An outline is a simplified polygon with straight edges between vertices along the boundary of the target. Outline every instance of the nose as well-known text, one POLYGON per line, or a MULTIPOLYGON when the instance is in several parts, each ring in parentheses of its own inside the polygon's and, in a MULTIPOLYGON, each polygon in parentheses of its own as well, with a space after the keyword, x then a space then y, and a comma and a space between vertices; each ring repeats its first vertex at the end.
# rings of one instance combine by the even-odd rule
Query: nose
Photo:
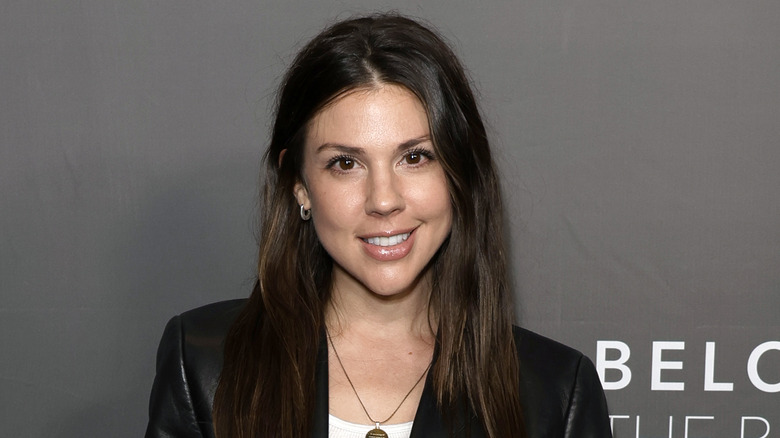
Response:
POLYGON ((405 202, 402 190, 402 182, 399 175, 389 169, 371 172, 367 179, 365 210, 366 214, 373 215, 387 216, 404 209, 405 202))

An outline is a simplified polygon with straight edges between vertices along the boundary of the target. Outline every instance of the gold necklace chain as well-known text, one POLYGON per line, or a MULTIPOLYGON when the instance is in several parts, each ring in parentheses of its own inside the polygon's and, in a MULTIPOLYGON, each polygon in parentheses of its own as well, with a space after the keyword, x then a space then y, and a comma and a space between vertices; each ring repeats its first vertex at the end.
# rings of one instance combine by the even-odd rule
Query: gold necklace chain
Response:
POLYGON ((377 428, 382 424, 387 422, 395 415, 406 400, 427 374, 433 362, 429 363, 425 370, 416 382, 413 387, 409 390, 400 403, 385 421, 377 421, 372 418, 368 412, 346 370, 342 362, 327 328, 326 329, 326 333, 337 360, 347 380, 367 417, 371 422, 376 424, 377 428))

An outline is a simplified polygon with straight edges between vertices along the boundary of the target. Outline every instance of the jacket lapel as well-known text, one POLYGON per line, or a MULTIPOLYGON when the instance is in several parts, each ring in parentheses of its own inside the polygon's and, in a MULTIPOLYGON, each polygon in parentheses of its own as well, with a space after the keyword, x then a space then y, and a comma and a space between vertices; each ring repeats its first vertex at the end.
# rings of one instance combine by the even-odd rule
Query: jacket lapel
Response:
POLYGON ((328 345, 324 329, 320 336, 315 375, 316 394, 312 434, 312 438, 328 438, 329 412, 329 389, 328 366, 328 345))
POLYGON ((452 435, 449 435, 447 425, 442 417, 433 391, 432 378, 433 369, 427 376, 425 385, 414 421, 410 438, 459 438, 463 437, 476 438, 484 438, 485 435, 480 423, 467 407, 467 403, 461 401, 459 410, 461 415, 456 412, 453 413, 452 435))
POLYGON ((432 368, 426 378, 425 384, 415 416, 410 438, 433 438, 446 437, 446 431, 441 418, 433 392, 432 383, 432 368))

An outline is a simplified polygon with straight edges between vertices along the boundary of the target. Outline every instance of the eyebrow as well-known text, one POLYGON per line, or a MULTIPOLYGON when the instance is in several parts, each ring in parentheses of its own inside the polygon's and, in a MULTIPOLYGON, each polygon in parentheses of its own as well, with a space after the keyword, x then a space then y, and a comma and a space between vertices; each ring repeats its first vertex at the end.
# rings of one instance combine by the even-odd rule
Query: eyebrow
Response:
MULTIPOLYGON (((316 153, 320 153, 326 150, 334 150, 351 155, 361 155, 364 151, 364 149, 359 147, 349 146, 337 143, 324 143, 317 148, 316 153)), ((401 143, 396 147, 396 152, 401 152, 409 149, 419 144, 430 140, 430 135, 426 134, 426 135, 408 140, 401 143)))

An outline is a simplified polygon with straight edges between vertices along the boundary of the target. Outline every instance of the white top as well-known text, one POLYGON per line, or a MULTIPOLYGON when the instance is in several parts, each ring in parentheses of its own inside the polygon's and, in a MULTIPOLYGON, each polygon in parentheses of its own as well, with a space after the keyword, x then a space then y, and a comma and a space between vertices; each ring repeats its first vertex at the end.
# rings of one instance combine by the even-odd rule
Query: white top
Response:
MULTIPOLYGON (((344 421, 329 413, 329 438, 364 438, 369 431, 375 428, 375 426, 352 423, 344 421)), ((410 438, 413 422, 404 423, 388 425, 381 425, 380 428, 387 433, 388 438, 410 438)))

